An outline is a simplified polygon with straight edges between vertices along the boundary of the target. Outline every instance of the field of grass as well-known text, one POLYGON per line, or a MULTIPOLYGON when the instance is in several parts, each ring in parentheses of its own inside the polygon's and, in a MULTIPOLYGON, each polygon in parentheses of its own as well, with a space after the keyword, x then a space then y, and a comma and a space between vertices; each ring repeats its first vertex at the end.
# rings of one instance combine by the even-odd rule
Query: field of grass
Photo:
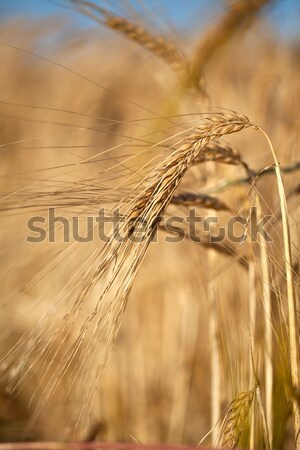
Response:
POLYGON ((166 17, 157 18, 150 2, 65 0, 68 15, 76 12, 93 20, 91 29, 76 29, 69 22, 64 9, 59 17, 41 19, 15 16, 0 22, 0 294, 0 442, 75 441, 125 442, 144 445, 164 444, 253 449, 300 449, 299 271, 300 167, 300 40, 283 41, 267 19, 276 2, 269 0, 214 0, 220 9, 214 19, 204 20, 209 11, 201 7, 203 29, 197 31, 197 16, 190 30, 174 30, 166 17))

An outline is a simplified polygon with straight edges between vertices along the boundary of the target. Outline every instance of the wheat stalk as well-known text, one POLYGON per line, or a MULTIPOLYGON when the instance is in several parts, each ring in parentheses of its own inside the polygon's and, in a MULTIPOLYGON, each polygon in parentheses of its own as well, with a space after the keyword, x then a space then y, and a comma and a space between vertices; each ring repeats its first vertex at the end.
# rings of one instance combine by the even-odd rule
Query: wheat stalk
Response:
MULTIPOLYGON (((265 380, 266 402, 266 421, 268 432, 270 449, 272 448, 273 442, 273 366, 272 362, 273 342, 273 334, 271 294, 271 286, 270 273, 267 249, 267 245, 265 240, 262 235, 259 235, 260 253, 262 287, 263 305, 265 316, 265 327, 264 331, 265 335, 264 344, 265 380)), ((262 212, 260 201, 257 196, 256 201, 258 208, 259 217, 261 218, 263 213, 262 212)))
MULTIPOLYGON (((275 170, 279 195, 281 212, 282 216, 283 234, 285 265, 287 292, 289 324, 289 344, 290 356, 291 376, 293 387, 297 392, 300 388, 299 359, 299 347, 298 324, 296 311, 297 309, 294 288, 291 248, 291 243, 287 204, 284 185, 278 160, 272 144, 267 134, 260 128, 258 128, 265 137, 270 147, 275 164, 275 170)), ((294 425, 295 441, 296 449, 300 450, 300 406, 296 400, 292 398, 294 425)))
MULTIPOLYGON (((250 340, 249 365, 249 373, 250 377, 249 384, 253 385, 255 381, 255 375, 252 370, 253 362, 253 349, 255 341, 256 323, 256 304, 257 300, 256 295, 256 288, 255 284, 256 280, 256 276, 254 259, 250 257, 248 269, 248 291, 249 313, 249 320, 250 340)), ((249 446, 250 450, 252 450, 256 447, 254 446, 255 434, 255 411, 253 407, 251 412, 250 429, 250 433, 249 446)))

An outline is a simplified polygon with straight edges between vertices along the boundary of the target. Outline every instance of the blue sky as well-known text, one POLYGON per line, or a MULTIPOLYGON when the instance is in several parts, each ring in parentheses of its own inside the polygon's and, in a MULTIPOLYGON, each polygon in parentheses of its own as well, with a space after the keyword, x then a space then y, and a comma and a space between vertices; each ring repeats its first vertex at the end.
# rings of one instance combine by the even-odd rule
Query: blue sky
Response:
MULTIPOLYGON (((220 0, 143 0, 144 6, 159 17, 169 17, 176 27, 180 27, 184 28, 194 17, 200 18, 199 27, 206 25, 201 17, 205 16, 209 21, 213 21, 218 15, 219 11, 220 0), (201 10, 205 13, 201 16, 201 10)), ((88 26, 92 23, 89 19, 85 19, 71 10, 66 9, 62 7, 64 0, 0 0, 0 15, 3 21, 10 16, 20 15, 35 16, 55 15, 66 13, 72 18, 77 25, 84 26, 88 26)), ((300 35, 300 0, 278 0, 269 13, 269 19, 272 24, 275 25, 279 33, 286 38, 292 37, 300 35)), ((125 0, 111 0, 114 5, 122 5, 125 0)), ((132 4, 137 3, 142 4, 137 0, 131 0, 132 4)), ((109 2, 102 0, 102 5, 109 2)))

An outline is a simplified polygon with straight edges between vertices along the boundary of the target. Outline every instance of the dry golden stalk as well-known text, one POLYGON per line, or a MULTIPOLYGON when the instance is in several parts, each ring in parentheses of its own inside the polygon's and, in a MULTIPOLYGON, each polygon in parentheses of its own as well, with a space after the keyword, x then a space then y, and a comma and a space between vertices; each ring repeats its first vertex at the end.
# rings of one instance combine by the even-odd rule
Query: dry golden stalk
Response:
POLYGON ((260 414, 261 414, 263 427, 264 435, 266 449, 268 450, 272 449, 272 447, 270 443, 270 438, 269 431, 266 414, 262 399, 260 384, 258 384, 256 388, 256 397, 259 408, 260 414))
MULTIPOLYGON (((272 360, 273 348, 273 327, 271 295, 271 285, 268 252, 267 244, 264 238, 259 234, 260 254, 261 280, 262 286, 262 295, 265 319, 264 340, 265 387, 266 420, 267 428, 269 439, 270 448, 272 448, 273 440, 273 364, 272 360)), ((263 215, 260 201, 257 195, 256 202, 258 207, 259 217, 263 215)))
MULTIPOLYGON (((275 169, 282 216, 283 240, 284 247, 285 267, 288 309, 289 325, 289 340, 290 362, 291 378, 293 387, 297 392, 300 387, 300 378, 299 363, 300 359, 299 350, 299 325, 297 315, 297 301, 294 286, 292 259, 292 245, 291 241, 290 230, 287 201, 281 172, 278 160, 275 151, 268 135, 260 128, 256 127, 265 137, 270 147, 275 164, 275 169)), ((294 398, 292 400, 295 440, 295 444, 296 450, 300 450, 300 407, 298 403, 294 398)))
POLYGON ((188 70, 187 62, 185 57, 176 47, 172 42, 170 42, 165 38, 159 35, 153 35, 142 26, 132 22, 128 19, 124 17, 116 15, 109 11, 87 0, 69 0, 78 5, 82 12, 109 28, 113 29, 138 44, 166 62, 174 71, 185 72, 188 70), (94 14, 100 14, 100 16, 94 14))
MULTIPOLYGON (((211 405, 210 416, 210 421, 212 428, 212 437, 213 443, 218 438, 219 432, 219 424, 218 420, 221 415, 221 404, 222 392, 221 394, 222 378, 221 358, 220 349, 220 335, 218 311, 218 291, 215 277, 211 275, 215 269, 217 261, 217 254, 213 249, 209 249, 207 256, 207 270, 209 274, 207 282, 207 297, 209 309, 209 333, 210 355, 210 371, 211 375, 210 392, 210 401, 211 405)), ((208 176, 210 180, 210 184, 214 184, 217 178, 217 166, 211 163, 208 167, 208 176)), ((211 208, 208 212, 209 215, 213 216, 214 212, 211 208)))
POLYGON ((175 194, 172 198, 171 203, 176 205, 189 206, 199 207, 211 209, 216 210, 230 210, 230 208, 221 200, 215 197, 200 193, 193 193, 185 192, 183 193, 175 194))
MULTIPOLYGON (((248 269, 248 297, 249 325, 250 341, 249 364, 249 374, 250 378, 249 381, 249 385, 253 385, 255 381, 255 374, 252 368, 253 364, 253 354, 256 349, 255 341, 256 323, 256 306, 257 302, 256 287, 256 280, 255 263, 252 257, 248 261, 249 266, 248 269)), ((250 422, 250 433, 249 446, 250 450, 253 450, 255 447, 255 408, 252 408, 250 422)))

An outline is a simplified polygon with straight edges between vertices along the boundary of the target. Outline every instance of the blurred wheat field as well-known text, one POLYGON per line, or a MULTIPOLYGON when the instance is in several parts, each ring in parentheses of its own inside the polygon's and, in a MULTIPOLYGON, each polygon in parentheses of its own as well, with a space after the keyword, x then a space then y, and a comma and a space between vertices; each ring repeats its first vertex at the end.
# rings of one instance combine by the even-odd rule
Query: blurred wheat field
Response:
POLYGON ((1 71, 0 126, 1 294, 0 337, 0 441, 71 440, 125 441, 144 444, 165 443, 225 447, 298 449, 300 445, 299 318, 299 131, 300 70, 299 43, 284 43, 266 21, 274 2, 265 0, 218 2, 221 11, 202 31, 187 38, 170 28, 161 30, 147 1, 141 10, 129 2, 96 2, 69 0, 68 15, 76 11, 94 20, 97 27, 84 32, 67 26, 65 16, 46 20, 17 18, 0 24, 1 71), (49 207, 66 222, 78 218, 80 238, 88 235, 87 217, 95 218, 102 207, 110 215, 117 207, 122 215, 121 229, 126 240, 118 243, 110 229, 110 241, 65 239, 62 223, 56 224, 54 242, 28 243, 28 221, 33 217, 45 217, 45 231, 49 225, 49 207), (272 240, 234 240, 227 236, 222 242, 212 242, 217 230, 212 227, 209 233, 196 224, 203 243, 194 242, 186 219, 193 208, 201 218, 215 217, 224 227, 233 215, 241 218, 235 229, 238 236, 251 233, 249 224, 254 205, 259 216, 270 215, 266 228, 272 240), (171 217, 184 219, 185 238, 176 243, 165 240, 175 234, 163 224, 171 217), (146 221, 146 241, 132 242, 131 237, 142 221, 146 221), (271 139, 280 167, 275 160, 259 125, 271 139))

